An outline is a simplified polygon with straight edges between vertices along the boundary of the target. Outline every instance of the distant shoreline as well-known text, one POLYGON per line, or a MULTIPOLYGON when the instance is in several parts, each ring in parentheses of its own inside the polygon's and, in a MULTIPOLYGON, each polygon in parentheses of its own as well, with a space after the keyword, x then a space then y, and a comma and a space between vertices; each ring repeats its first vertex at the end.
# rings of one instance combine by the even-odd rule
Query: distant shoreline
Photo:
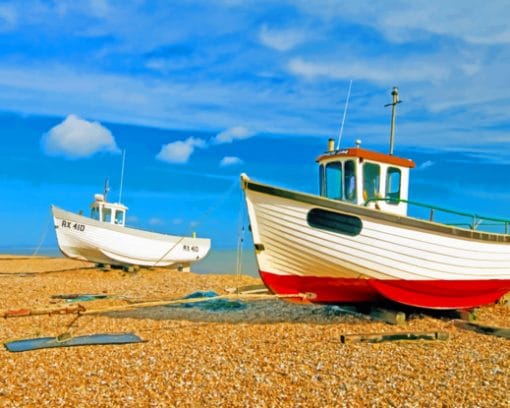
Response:
MULTIPOLYGON (((223 248, 216 249, 212 248, 209 254, 201 261, 192 266, 192 271, 202 274, 237 274, 237 249, 223 248)), ((0 259, 13 258, 38 258, 42 257, 61 258, 66 258, 57 247, 42 247, 37 251, 37 247, 28 246, 0 246, 0 259)), ((258 272, 255 257, 253 251, 244 248, 241 255, 242 259, 240 271, 241 274, 258 277, 258 272)))

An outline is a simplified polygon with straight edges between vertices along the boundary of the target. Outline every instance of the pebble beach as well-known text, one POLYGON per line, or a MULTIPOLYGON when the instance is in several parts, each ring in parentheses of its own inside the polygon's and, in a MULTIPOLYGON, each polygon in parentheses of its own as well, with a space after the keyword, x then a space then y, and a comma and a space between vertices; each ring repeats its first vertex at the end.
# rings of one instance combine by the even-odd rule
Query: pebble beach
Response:
MULTIPOLYGON (((232 289, 261 283, 258 278, 247 276, 201 274, 158 268, 127 272, 117 269, 101 270, 93 264, 61 258, 4 256, 0 257, 0 307, 1 311, 56 309, 80 304, 85 310, 104 309, 104 313, 86 315, 58 314, 2 318, 0 329, 2 343, 22 339, 63 335, 81 336, 98 333, 134 333, 143 339, 142 343, 51 348, 14 353, 0 347, 0 407, 52 406, 103 407, 339 407, 510 407, 510 339, 481 334, 459 328, 450 317, 420 313, 410 314, 403 325, 395 326, 360 315, 339 312, 331 307, 297 304, 277 299, 242 301, 246 307, 227 311, 215 311, 160 305, 154 307, 112 311, 112 308, 149 301, 154 302, 180 298, 196 291, 213 291, 221 295, 232 293, 232 289), (394 341, 378 343, 340 343, 340 336, 347 334, 393 333, 399 331, 444 332, 449 335, 447 340, 394 341), (57 297, 63 294, 103 294, 106 298, 72 303, 57 297)), ((510 308, 506 302, 477 309, 476 323, 506 328, 510 328, 510 308)))

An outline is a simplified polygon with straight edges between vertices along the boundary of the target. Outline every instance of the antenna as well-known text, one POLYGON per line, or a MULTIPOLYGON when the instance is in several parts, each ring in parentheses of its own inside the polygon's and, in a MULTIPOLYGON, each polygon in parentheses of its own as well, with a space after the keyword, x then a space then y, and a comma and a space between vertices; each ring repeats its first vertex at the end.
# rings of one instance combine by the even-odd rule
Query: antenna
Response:
POLYGON ((108 193, 110 190, 109 185, 109 181, 108 177, 106 177, 104 187, 104 198, 105 202, 107 201, 107 197, 108 193))
POLYGON ((398 99, 398 88, 394 86, 391 94, 393 97, 392 103, 391 103, 384 105, 385 107, 392 106, 392 115, 391 119, 390 136, 390 149, 389 154, 393 156, 394 140, 395 127, 396 113, 396 105, 402 102, 402 101, 398 99))
POLYGON ((352 84, 352 80, 350 80, 347 97, 346 100, 344 108, 343 116, 337 144, 336 149, 337 150, 339 150, 341 140, 343 132, 344 124, 346 116, 348 104, 350 97, 352 84))
POLYGON ((119 203, 121 203, 121 199, 123 186, 124 170, 125 158, 125 152, 126 154, 125 148, 122 153, 122 157, 121 176, 120 182, 119 199, 119 203))

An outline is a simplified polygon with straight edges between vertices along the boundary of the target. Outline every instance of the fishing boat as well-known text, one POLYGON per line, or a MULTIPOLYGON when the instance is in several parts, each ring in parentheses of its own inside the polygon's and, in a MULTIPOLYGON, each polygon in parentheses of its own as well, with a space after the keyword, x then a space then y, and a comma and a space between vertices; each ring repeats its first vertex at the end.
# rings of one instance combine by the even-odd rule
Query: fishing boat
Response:
POLYGON ((244 191, 259 273, 266 286, 274 293, 288 295, 307 294, 307 301, 322 303, 351 303, 391 301, 415 307, 437 309, 465 309, 495 302, 510 290, 510 221, 457 212, 409 201, 409 172, 416 165, 412 160, 393 155, 393 143, 395 107, 398 102, 398 90, 394 87, 392 121, 389 154, 362 148, 359 140, 352 148, 336 149, 331 138, 327 151, 316 159, 319 169, 319 195, 308 194, 258 182, 242 173, 241 184, 244 191), (468 225, 440 222, 436 219, 439 210, 469 220, 468 225), (430 209, 426 219, 408 216, 408 207, 414 204, 430 209), (483 231, 478 227, 485 222, 500 225, 501 231, 483 231))
POLYGON ((120 203, 107 202, 105 188, 105 194, 96 194, 90 208, 90 217, 66 211, 55 206, 51 206, 59 249, 64 255, 71 258, 103 264, 128 267, 133 265, 147 267, 174 267, 180 270, 189 270, 191 264, 201 260, 209 253, 211 243, 210 239, 191 236, 176 236, 152 232, 125 226, 127 207, 120 203))

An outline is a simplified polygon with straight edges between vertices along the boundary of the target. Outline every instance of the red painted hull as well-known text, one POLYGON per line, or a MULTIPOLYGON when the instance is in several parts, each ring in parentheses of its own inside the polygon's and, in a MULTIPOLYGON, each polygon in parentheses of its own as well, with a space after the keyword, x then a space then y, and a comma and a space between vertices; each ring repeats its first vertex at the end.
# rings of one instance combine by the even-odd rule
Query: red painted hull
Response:
POLYGON ((365 279, 353 279, 305 276, 279 275, 261 271, 260 276, 267 287, 276 294, 312 293, 316 295, 311 301, 315 303, 358 303, 380 301, 384 299, 416 307, 439 309, 460 309, 471 308, 495 302, 510 290, 510 280, 440 280, 435 281, 425 280, 387 280, 365 279))

